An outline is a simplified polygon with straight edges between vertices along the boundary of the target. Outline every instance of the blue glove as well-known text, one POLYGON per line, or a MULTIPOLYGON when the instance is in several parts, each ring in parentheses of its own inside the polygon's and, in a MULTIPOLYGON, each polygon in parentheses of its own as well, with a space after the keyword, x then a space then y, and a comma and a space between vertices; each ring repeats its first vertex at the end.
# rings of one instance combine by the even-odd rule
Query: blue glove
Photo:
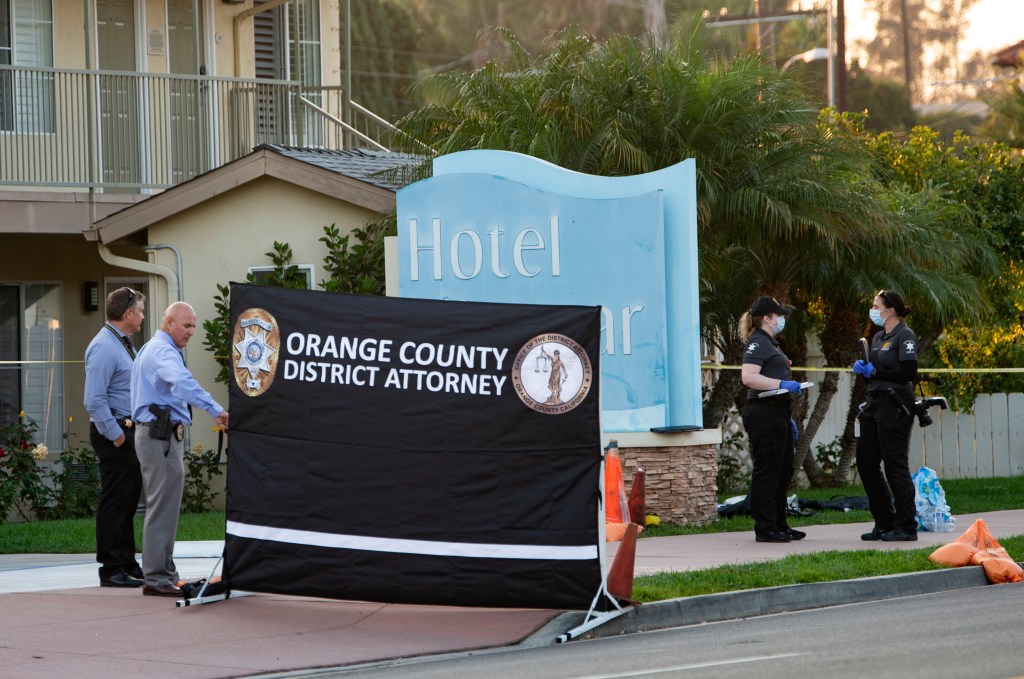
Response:
POLYGON ((875 370, 875 367, 872 363, 861 360, 857 360, 853 366, 853 372, 866 378, 870 378, 873 374, 875 370))
POLYGON ((781 380, 779 387, 788 391, 792 394, 800 394, 801 390, 800 383, 790 380, 781 380))
POLYGON ((791 427, 792 429, 794 442, 798 441, 799 437, 798 428, 793 418, 791 418, 791 427))

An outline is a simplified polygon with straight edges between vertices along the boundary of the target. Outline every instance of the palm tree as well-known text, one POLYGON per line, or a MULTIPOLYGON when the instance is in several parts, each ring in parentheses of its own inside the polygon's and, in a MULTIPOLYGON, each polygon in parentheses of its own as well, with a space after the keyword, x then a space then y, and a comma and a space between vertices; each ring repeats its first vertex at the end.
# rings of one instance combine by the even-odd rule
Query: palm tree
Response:
MULTIPOLYGON (((884 231, 888 223, 873 196, 855 190, 855 178, 867 173, 864 149, 816 124, 817 109, 799 84, 751 55, 719 63, 706 51, 703 30, 695 23, 689 35, 662 48, 620 36, 602 44, 585 37, 565 37, 546 58, 535 60, 510 33, 498 30, 507 43, 507 59, 467 74, 448 73, 429 78, 418 85, 427 106, 405 117, 399 128, 441 154, 473 148, 502 149, 526 153, 576 171, 608 176, 638 174, 664 168, 691 157, 696 159, 703 333, 726 357, 739 357, 740 344, 735 321, 756 295, 767 291, 786 300, 797 272, 815 257, 841 259, 850 255, 850 243, 863 241, 866 233, 884 231)), ((737 395, 739 373, 729 372, 719 377, 705 409, 705 425, 716 427, 737 395)))
MULTIPOLYGON (((814 304, 823 320, 818 336, 827 367, 848 368, 860 355, 856 339, 868 336, 867 310, 878 289, 900 289, 915 311, 907 323, 919 334, 919 354, 937 337, 945 323, 954 318, 967 321, 978 318, 985 312, 985 297, 981 283, 998 272, 998 260, 985 232, 973 225, 969 211, 944 191, 928 185, 918 191, 868 180, 862 185, 888 203, 890 218, 895 226, 881 243, 875 239, 854 250, 855 256, 837 263, 825 261, 811 272, 818 277, 802 281, 806 288, 815 292, 814 304)), ((848 482, 855 454, 854 421, 865 394, 864 380, 855 380, 842 440, 842 454, 832 479, 826 479, 808 450, 837 390, 838 373, 827 371, 818 388, 815 403, 797 446, 796 464, 804 469, 813 484, 822 485, 827 481, 842 485, 848 482)))

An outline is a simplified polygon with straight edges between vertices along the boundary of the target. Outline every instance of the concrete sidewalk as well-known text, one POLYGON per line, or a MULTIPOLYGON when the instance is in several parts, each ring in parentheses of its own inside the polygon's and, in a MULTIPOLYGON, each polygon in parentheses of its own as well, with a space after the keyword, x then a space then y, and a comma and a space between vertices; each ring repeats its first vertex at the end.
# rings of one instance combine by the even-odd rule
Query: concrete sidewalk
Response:
MULTIPOLYGON (((548 644, 579 621, 580 614, 552 610, 488 609, 412 606, 255 594, 206 605, 176 609, 173 599, 141 596, 138 590, 98 588, 93 555, 0 555, 0 677, 103 677, 139 674, 149 677, 231 677, 357 664, 396 658, 476 650, 525 643, 548 644)), ((977 567, 928 573, 697 597, 640 606, 592 632, 595 636, 788 610, 985 584, 977 567)), ((863 542, 858 538, 871 524, 844 524, 808 527, 806 540, 787 544, 755 543, 752 533, 729 533, 642 539, 637 544, 636 575, 778 559, 789 554, 836 550, 907 549, 944 544, 957 538, 976 518, 983 518, 996 537, 1024 534, 1024 509, 958 517, 954 533, 921 534, 918 542, 901 543, 863 542)), ((222 548, 222 543, 180 543, 175 556, 181 573, 189 577, 208 576, 222 548)), ((609 565, 618 545, 609 544, 609 565)))

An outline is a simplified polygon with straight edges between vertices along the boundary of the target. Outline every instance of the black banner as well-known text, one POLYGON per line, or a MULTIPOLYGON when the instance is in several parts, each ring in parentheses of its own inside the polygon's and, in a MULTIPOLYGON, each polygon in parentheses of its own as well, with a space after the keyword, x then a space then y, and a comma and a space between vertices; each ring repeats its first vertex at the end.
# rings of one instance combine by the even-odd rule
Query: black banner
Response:
POLYGON ((237 284, 231 286, 232 370, 224 575, 231 589, 401 603, 587 609, 601 585, 599 479, 601 459, 598 403, 600 308, 455 302, 342 295, 237 284))

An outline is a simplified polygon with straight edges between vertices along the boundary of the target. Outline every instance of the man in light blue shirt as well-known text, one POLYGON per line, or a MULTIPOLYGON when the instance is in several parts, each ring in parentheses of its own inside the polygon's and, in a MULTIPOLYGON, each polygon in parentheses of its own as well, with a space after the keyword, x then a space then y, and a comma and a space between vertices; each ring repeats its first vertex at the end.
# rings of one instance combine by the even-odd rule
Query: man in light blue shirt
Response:
POLYGON ((96 518, 96 558, 99 563, 99 579, 102 587, 139 587, 143 585, 141 568, 136 560, 133 518, 136 512, 142 485, 140 468, 135 449, 130 397, 130 378, 135 352, 130 337, 140 330, 145 317, 145 295, 130 288, 122 287, 110 293, 106 300, 105 312, 107 321, 87 347, 85 355, 85 376, 84 405, 90 416, 90 441, 99 461, 101 488, 96 518))
POLYGON ((169 306, 163 316, 161 327, 139 352, 131 373, 131 396, 132 418, 136 424, 135 441, 146 497, 146 513, 143 531, 142 565, 145 579, 143 595, 183 597, 177 585, 179 578, 173 559, 173 553, 184 482, 184 427, 192 423, 189 406, 207 411, 222 431, 228 430, 228 414, 195 380, 185 365, 181 353, 196 329, 196 315, 191 305, 177 301, 169 306), (169 418, 170 427, 166 434, 159 431, 162 418, 169 418))

